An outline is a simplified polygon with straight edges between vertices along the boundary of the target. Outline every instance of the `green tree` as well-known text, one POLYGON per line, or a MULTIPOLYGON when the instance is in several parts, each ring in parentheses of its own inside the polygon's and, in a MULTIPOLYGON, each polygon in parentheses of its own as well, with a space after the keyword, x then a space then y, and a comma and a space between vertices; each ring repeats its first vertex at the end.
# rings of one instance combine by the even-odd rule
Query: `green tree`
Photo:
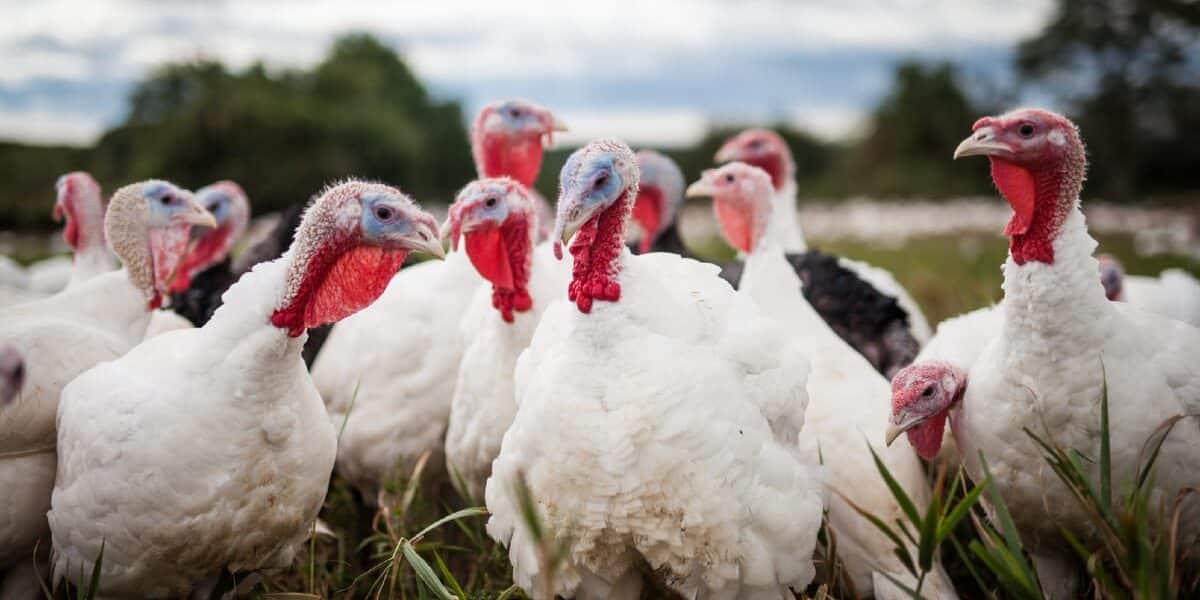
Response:
POLYGON ((1200 148, 1188 137, 1200 128, 1200 57, 1196 40, 1200 38, 1200 7, 1190 0, 1059 0, 1055 14, 1042 31, 1019 44, 1016 63, 1020 71, 1028 80, 1049 85, 1067 102, 1088 143, 1092 167, 1090 177, 1100 192, 1114 198, 1131 198, 1136 190, 1151 191, 1200 187, 1195 165, 1200 164, 1200 148))

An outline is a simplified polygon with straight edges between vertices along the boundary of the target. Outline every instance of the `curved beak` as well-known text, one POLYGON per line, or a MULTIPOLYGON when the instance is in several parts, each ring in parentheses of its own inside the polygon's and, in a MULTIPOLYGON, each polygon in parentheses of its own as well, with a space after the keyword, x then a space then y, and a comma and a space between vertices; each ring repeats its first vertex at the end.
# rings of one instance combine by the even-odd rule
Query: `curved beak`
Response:
POLYGON ((1007 145, 995 140, 995 133, 993 127, 987 126, 976 130, 959 144, 952 155, 954 159, 970 156, 987 156, 1011 154, 1012 150, 1007 145))
POLYGON ((445 259, 446 255, 445 249, 442 243, 442 239, 435 222, 431 219, 431 224, 419 221, 416 225, 417 232, 413 234, 406 239, 410 248, 414 251, 425 253, 440 259, 445 259))
POLYGON ((581 198, 568 197, 564 198, 560 197, 559 206, 551 239, 554 241, 554 250, 556 258, 562 260, 562 245, 568 244, 571 238, 602 206, 598 205, 589 210, 585 208, 581 198))
POLYGON ((551 130, 560 132, 569 130, 565 122, 560 119, 556 116, 552 116, 551 130))
POLYGON ((724 163, 741 159, 741 149, 734 139, 723 145, 714 156, 714 161, 718 163, 724 163))
POLYGON ((714 187, 707 179, 703 177, 690 185, 689 185, 684 195, 689 198, 698 197, 710 197, 714 196, 716 191, 714 187))
POLYGON ((889 425, 885 433, 885 442, 888 447, 902 434, 926 421, 932 415, 911 414, 906 410, 902 410, 893 416, 889 425))
POLYGON ((59 199, 54 206, 52 210, 52 217, 53 221, 57 223, 62 221, 65 214, 65 210, 61 199, 59 199))
POLYGON ((206 227, 215 229, 218 225, 213 215, 206 209, 193 199, 189 199, 189 210, 179 215, 179 221, 196 226, 206 227))

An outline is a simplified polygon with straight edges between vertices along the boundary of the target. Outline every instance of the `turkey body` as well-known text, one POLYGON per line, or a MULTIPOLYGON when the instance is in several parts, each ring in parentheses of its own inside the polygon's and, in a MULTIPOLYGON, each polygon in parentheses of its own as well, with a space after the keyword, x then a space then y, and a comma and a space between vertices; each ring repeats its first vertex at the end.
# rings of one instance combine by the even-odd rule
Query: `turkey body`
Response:
POLYGON ((636 562, 644 559, 665 585, 689 598, 791 598, 789 588, 802 589, 814 575, 812 557, 824 496, 816 465, 803 461, 795 441, 803 420, 807 364, 793 343, 722 280, 713 266, 659 252, 635 257, 626 251, 622 259, 620 302, 595 304, 589 314, 581 314, 571 302, 556 301, 548 307, 516 371, 517 414, 506 434, 486 490, 490 535, 508 546, 516 583, 541 598, 535 583, 540 570, 533 544, 511 491, 515 481, 525 478, 547 529, 572 542, 564 571, 555 580, 555 593, 568 597, 636 598, 641 584, 636 562))
POLYGON ((491 473, 492 463, 499 452, 502 439, 516 412, 514 372, 518 357, 529 344, 536 328, 551 299, 560 296, 570 278, 570 261, 555 261, 550 244, 543 244, 534 249, 528 287, 534 306, 528 311, 514 313, 514 323, 506 323, 492 304, 492 286, 487 284, 478 287, 460 323, 459 333, 464 349, 455 386, 445 444, 447 468, 452 480, 470 500, 482 502, 485 482, 491 473))
POLYGON ((4 508, 0 510, 0 570, 17 562, 32 559, 35 545, 48 546, 49 534, 45 518, 55 478, 55 419, 62 389, 78 375, 99 363, 117 358, 134 346, 145 332, 149 317, 142 294, 122 271, 104 275, 42 300, 3 309, 0 313, 0 344, 13 344, 25 357, 27 368, 26 384, 16 403, 0 411, 0 482, 8 491, 4 508))
POLYGON ((119 359, 90 369, 64 389, 58 416, 58 473, 49 520, 54 533, 56 574, 69 569, 90 573, 103 540, 104 554, 100 577, 102 596, 173 597, 209 583, 225 571, 247 571, 290 564, 295 545, 305 539, 322 503, 336 452, 336 436, 299 354, 305 336, 293 337, 268 322, 288 258, 259 266, 226 293, 226 304, 206 327, 170 332, 146 341, 119 359))
POLYGON ((1128 276, 1124 279, 1122 294, 1119 300, 1127 302, 1137 308, 1200 327, 1200 281, 1190 274, 1180 269, 1169 269, 1162 272, 1159 277, 1128 276))
POLYGON ((405 267, 392 279, 383 295, 369 307, 341 321, 333 329, 312 366, 312 378, 325 401, 333 426, 342 431, 338 451, 337 470, 362 492, 365 500, 373 504, 381 485, 396 475, 407 476, 418 458, 427 451, 431 457, 425 472, 431 475, 441 474, 444 463, 444 438, 457 371, 463 348, 456 331, 463 312, 479 284, 479 277, 463 253, 453 253, 443 262, 427 262, 405 267))
MULTIPOLYGON (((873 449, 921 512, 931 499, 925 472, 918 456, 907 443, 885 446, 884 439, 890 408, 884 400, 890 393, 889 384, 864 358, 835 334, 799 291, 802 284, 792 264, 779 247, 769 243, 748 256, 740 290, 755 300, 792 338, 801 341, 804 354, 813 366, 806 383, 809 400, 799 440, 808 460, 824 465, 830 496, 827 520, 837 536, 837 551, 857 592, 883 598, 906 598, 910 596, 889 581, 889 576, 915 589, 917 583, 893 554, 894 544, 851 506, 849 501, 889 523, 905 517, 879 473, 869 450, 873 449)), ((939 562, 926 578, 921 593, 930 598, 955 598, 954 588, 939 562)))
MULTIPOLYGON (((969 371, 969 383, 960 410, 951 413, 952 425, 968 471, 977 478, 983 475, 978 453, 985 453, 992 475, 1025 539, 1034 548, 1056 545, 1061 525, 1077 531, 1090 531, 1090 519, 1042 459, 1034 442, 1021 432, 1024 428, 1091 457, 1099 454, 1102 390, 1107 386, 1113 474, 1120 478, 1134 472, 1143 443, 1170 416, 1200 412, 1200 373, 1194 367, 1194 357, 1200 354, 1200 331, 1189 325, 1105 299, 1092 253, 1096 244, 1087 233, 1082 212, 1072 209, 1053 244, 1054 263, 1030 262, 1019 266, 1011 257, 1005 265, 1002 333, 990 341, 969 371)), ((1176 426, 1162 447, 1156 466, 1155 491, 1166 499, 1200 479, 1200 428, 1186 421, 1176 426)), ((1193 501, 1181 516, 1180 544, 1200 543, 1200 508, 1193 501)))

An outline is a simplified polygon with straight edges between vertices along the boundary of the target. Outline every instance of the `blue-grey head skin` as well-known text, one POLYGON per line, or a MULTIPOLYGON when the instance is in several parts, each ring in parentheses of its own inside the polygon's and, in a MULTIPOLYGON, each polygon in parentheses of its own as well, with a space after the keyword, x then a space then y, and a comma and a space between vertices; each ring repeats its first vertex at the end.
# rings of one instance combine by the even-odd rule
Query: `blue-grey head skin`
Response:
MULTIPOLYGON (((481 112, 477 127, 488 130, 485 132, 493 134, 499 133, 517 137, 533 137, 548 136, 555 131, 565 131, 567 127, 546 108, 535 103, 519 99, 511 99, 493 103, 485 107, 481 112)), ((480 130, 477 134, 486 133, 480 130)))
POLYGON ((365 240, 379 244, 389 244, 403 241, 415 250, 428 253, 443 259, 446 254, 438 236, 438 227, 436 222, 430 215, 419 209, 411 199, 395 190, 379 186, 383 189, 371 189, 359 195, 362 208, 360 224, 362 234, 365 240))
POLYGON ((1099 266, 1100 279, 1106 295, 1107 299, 1115 301, 1122 298, 1124 273, 1122 264, 1113 256, 1105 253, 1101 253, 1096 256, 1099 266))
POLYGON ((658 231, 646 232, 652 239, 674 222, 678 210, 684 199, 686 181, 681 169, 670 157, 653 150, 640 150, 635 154, 640 173, 639 178, 641 187, 656 186, 661 193, 664 204, 659 219, 658 231))
POLYGON ((474 181, 462 189, 456 198, 456 204, 468 205, 472 206, 470 219, 463 222, 463 233, 469 232, 473 228, 483 224, 490 223, 499 226, 507 220, 510 210, 508 199, 511 187, 518 184, 507 177, 474 181))
POLYGON ((572 154, 564 165, 560 174, 560 190, 553 238, 557 246, 560 242, 565 242, 592 217, 610 206, 625 193, 636 194, 639 181, 639 173, 636 159, 632 151, 625 143, 610 139, 600 139, 592 142, 572 154))
POLYGON ((20 393, 25 381, 26 371, 23 356, 17 348, 11 345, 0 346, 0 409, 14 402, 20 393))
POLYGON ((147 224, 152 227, 167 227, 173 224, 186 223, 193 225, 216 228, 216 222, 212 215, 197 203, 191 193, 165 181, 151 180, 142 184, 142 194, 149 208, 148 213, 147 224))

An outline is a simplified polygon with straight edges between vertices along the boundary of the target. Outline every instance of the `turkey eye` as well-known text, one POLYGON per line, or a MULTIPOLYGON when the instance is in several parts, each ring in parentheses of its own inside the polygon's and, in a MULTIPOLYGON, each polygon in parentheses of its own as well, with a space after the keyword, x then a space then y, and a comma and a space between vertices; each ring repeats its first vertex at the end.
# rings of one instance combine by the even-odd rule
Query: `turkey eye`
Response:
POLYGON ((165 206, 170 204, 174 201, 174 197, 170 195, 165 195, 160 198, 160 204, 165 206))
POLYGON ((608 178, 608 174, 602 174, 596 178, 595 183, 595 187, 599 188, 603 186, 607 183, 608 178))
POLYGON ((385 221, 389 220, 393 217, 394 213, 392 209, 386 206, 377 206, 374 212, 376 217, 380 220, 385 221))
POLYGON ((498 201, 496 198, 493 197, 489 198, 485 201, 485 206, 488 208, 492 208, 496 206, 498 201))
POLYGON ((927 386, 922 393, 922 397, 930 397, 934 394, 934 390, 932 386, 927 386))
POLYGON ((1028 138, 1033 135, 1034 131, 1034 125, 1027 123, 1020 125, 1018 132, 1020 136, 1028 138))
POLYGON ((735 180, 735 176, 731 174, 727 174, 725 177, 726 182, 729 183, 733 183, 735 180))
POLYGON ((510 116, 515 119, 520 117, 522 113, 518 110, 515 109, 510 111, 510 116))
POLYGON ((217 211, 219 207, 219 203, 215 203, 211 204, 206 207, 208 211, 213 212, 217 211))

